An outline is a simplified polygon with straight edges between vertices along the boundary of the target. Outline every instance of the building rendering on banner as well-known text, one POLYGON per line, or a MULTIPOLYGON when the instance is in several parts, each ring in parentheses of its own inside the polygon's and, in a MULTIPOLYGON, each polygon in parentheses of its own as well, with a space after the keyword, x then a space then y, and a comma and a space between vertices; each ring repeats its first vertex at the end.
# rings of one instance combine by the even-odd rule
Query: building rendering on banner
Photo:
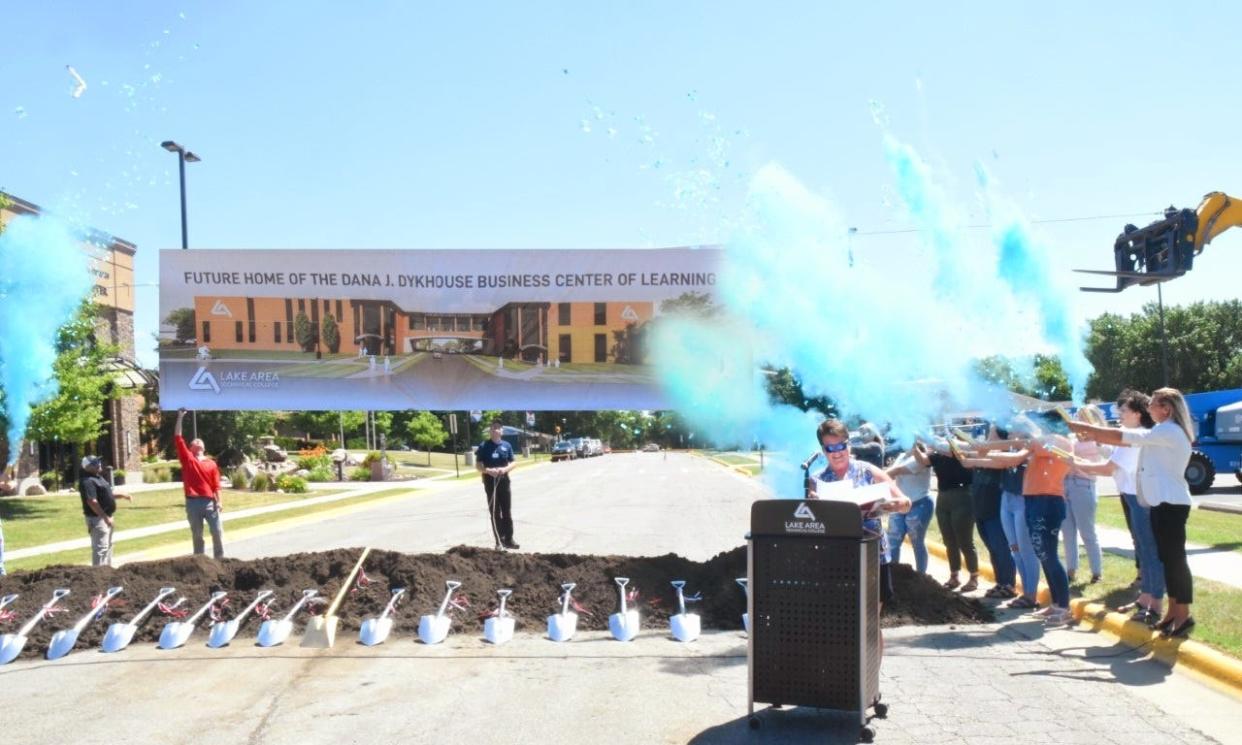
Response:
POLYGON ((196 344, 207 346, 216 357, 232 350, 303 351, 330 354, 398 355, 424 351, 498 356, 530 362, 591 363, 617 362, 614 335, 653 318, 654 302, 511 302, 486 313, 440 313, 428 308, 401 308, 396 302, 342 298, 286 298, 195 296, 193 309, 196 344), (336 326, 336 333, 325 333, 325 324, 336 326))
MULTIPOLYGON (((144 401, 143 396, 148 380, 135 361, 134 304, 134 261, 136 245, 97 230, 88 230, 81 237, 81 247, 93 278, 93 299, 97 309, 96 335, 101 341, 119 347, 119 357, 111 364, 115 373, 113 397, 104 404, 105 434, 90 451, 102 456, 109 464, 141 479, 141 462, 139 420, 144 401)), ((28 441, 21 444, 21 452, 16 468, 18 478, 63 468, 71 478, 71 466, 78 454, 62 443, 37 443, 28 441)), ((0 192, 0 226, 20 216, 38 216, 43 212, 40 207, 18 197, 0 192)), ((7 458, 6 445, 0 437, 0 462, 7 458)))

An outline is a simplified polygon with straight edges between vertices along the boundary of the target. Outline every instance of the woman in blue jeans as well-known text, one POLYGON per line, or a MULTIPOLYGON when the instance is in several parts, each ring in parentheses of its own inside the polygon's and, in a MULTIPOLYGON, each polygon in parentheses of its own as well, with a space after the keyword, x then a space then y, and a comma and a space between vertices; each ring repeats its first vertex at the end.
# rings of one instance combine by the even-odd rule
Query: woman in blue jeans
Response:
MULTIPOLYGON (((1001 469, 1001 490, 999 515, 1002 531, 1008 543, 1009 551, 1022 585, 1021 594, 1011 600, 1006 607, 1021 609, 1034 609, 1038 607, 1037 593, 1040 577, 1040 562, 1035 553, 1026 524, 1026 506, 1022 491, 1026 470, 1026 457, 1029 453, 1024 448, 1003 455, 1017 455, 1016 463, 1001 462, 988 457, 967 457, 962 461, 964 465, 974 468, 1001 469)), ((1028 423, 1023 420, 1017 420, 999 441, 993 441, 981 446, 985 453, 1003 446, 1018 448, 1022 442, 1017 439, 1027 432, 1028 423), (1004 442, 1012 439, 1012 444, 1004 442)))
MULTIPOLYGON (((976 528, 988 552, 996 584, 985 593, 985 597, 1007 600, 1015 598, 1018 594, 1016 590, 1016 565, 1002 524, 1001 509, 1003 473, 995 469, 980 468, 973 471, 970 490, 973 501, 976 528)), ((988 441, 999 441, 1007 438, 1007 432, 992 426, 989 432, 988 441)))
POLYGON ((934 505, 930 495, 931 460, 918 442, 911 449, 900 456, 886 471, 896 482, 899 489, 910 498, 913 504, 907 513, 892 513, 889 517, 887 533, 892 563, 899 563, 903 540, 908 536, 914 552, 916 571, 926 574, 928 562, 928 552, 925 541, 926 533, 934 512, 934 505))
MULTIPOLYGON (((1136 495, 1137 489, 1136 478, 1139 454, 1138 448, 1117 445, 1107 461, 1092 461, 1076 458, 1076 469, 1113 478, 1130 515, 1130 526, 1139 566, 1139 584, 1140 594, 1135 601, 1119 608, 1120 613, 1134 612, 1134 620, 1153 625, 1160 619, 1165 591, 1164 567, 1157 552, 1150 514, 1150 507, 1141 504, 1136 495)), ((1150 399, 1146 394, 1127 389, 1119 395, 1115 408, 1123 430, 1145 431, 1151 429, 1155 423, 1148 410, 1150 399)))

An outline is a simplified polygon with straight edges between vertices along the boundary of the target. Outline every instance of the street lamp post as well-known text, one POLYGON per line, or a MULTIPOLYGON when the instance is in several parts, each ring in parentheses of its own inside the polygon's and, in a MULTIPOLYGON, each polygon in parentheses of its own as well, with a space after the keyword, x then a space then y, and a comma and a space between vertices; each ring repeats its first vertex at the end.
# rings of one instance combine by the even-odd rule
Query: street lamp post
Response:
MULTIPOLYGON (((186 162, 200 162, 201 158, 177 143, 171 140, 160 143, 162 148, 178 155, 179 167, 181 228, 182 250, 188 250, 187 210, 185 168, 186 162)), ((198 438, 196 410, 192 414, 192 431, 194 439, 198 438)))

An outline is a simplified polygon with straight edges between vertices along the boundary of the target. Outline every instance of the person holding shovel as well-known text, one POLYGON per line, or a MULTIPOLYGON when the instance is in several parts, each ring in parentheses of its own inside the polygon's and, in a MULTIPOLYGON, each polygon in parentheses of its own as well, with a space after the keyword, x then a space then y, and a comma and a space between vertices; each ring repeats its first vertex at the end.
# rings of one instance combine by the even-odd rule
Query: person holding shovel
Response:
POLYGON ((513 540, 513 521, 511 511, 511 495, 509 473, 516 466, 512 445, 503 439, 503 424, 497 420, 490 422, 490 437, 476 449, 476 468, 481 474, 486 493, 490 519, 496 546, 515 550, 521 547, 513 540))
POLYGON ((85 473, 80 480, 78 486, 91 545, 92 566, 112 566, 113 532, 114 525, 112 517, 116 509, 116 499, 132 500, 130 496, 114 492, 110 482, 102 476, 102 460, 97 456, 85 456, 80 465, 85 473))
POLYGON ((214 559, 224 558, 220 495, 220 473, 217 464, 205 455, 205 446, 202 440, 197 438, 187 445, 182 434, 184 417, 188 411, 182 407, 178 412, 174 432, 174 441, 181 467, 182 482, 186 500, 186 512, 191 531, 194 554, 205 554, 202 523, 206 522, 212 534, 214 559))

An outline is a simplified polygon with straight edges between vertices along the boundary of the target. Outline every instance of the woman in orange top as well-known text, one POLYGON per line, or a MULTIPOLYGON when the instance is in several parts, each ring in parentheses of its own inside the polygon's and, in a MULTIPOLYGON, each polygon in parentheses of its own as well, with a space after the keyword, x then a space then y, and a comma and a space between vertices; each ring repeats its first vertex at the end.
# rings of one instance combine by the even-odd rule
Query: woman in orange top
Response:
POLYGON ((1058 435, 1049 435, 1020 442, 1025 448, 1013 453, 997 453, 986 459, 996 466, 1010 467, 1026 463, 1027 467, 1023 482, 1023 493, 1025 504, 1025 517, 1033 548, 1042 568, 1052 596, 1052 605, 1036 613, 1043 616, 1047 625, 1064 625, 1072 622, 1069 606, 1070 596, 1068 576, 1058 553, 1058 539, 1066 513, 1064 481, 1072 466, 1072 444, 1068 438, 1058 435))

